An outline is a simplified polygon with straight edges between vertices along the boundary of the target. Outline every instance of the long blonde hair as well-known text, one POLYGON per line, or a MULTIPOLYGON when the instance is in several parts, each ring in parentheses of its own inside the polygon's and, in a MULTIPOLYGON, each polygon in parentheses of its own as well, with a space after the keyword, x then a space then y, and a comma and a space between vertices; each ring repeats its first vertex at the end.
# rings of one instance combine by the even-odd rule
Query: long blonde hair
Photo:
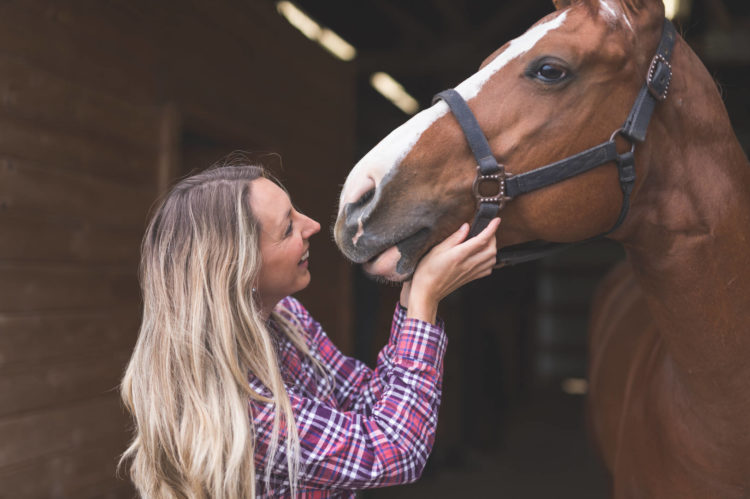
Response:
MULTIPOLYGON (((251 212, 249 200, 252 180, 268 176, 262 166, 221 166, 182 180, 170 191, 148 225, 142 244, 140 278, 144 305, 139 337, 121 384, 122 399, 135 420, 134 439, 120 460, 120 466, 130 462, 130 476, 142 496, 150 498, 246 498, 255 496, 254 428, 249 410, 250 399, 276 404, 265 477, 268 484, 273 457, 278 449, 282 426, 284 430, 290 484, 295 495, 299 460, 299 442, 289 397, 284 387, 272 335, 251 292, 260 270, 259 224, 251 212), (250 389, 247 375, 251 372, 271 393, 270 399, 250 389)), ((311 355, 298 328, 276 310, 271 317, 303 355, 311 355)))

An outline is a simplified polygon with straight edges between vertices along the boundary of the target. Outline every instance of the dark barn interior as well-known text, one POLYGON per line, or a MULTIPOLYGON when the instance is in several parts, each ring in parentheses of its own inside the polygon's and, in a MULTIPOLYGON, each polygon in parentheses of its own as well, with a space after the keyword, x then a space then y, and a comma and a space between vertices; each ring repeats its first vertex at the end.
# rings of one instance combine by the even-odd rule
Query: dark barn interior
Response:
MULTIPOLYGON (((343 351, 371 363, 385 340, 398 289, 374 283, 342 258, 325 229, 334 220, 339 189, 354 162, 409 116, 374 90, 369 81, 376 71, 391 74, 425 109, 436 92, 456 85, 476 70, 485 57, 553 9, 552 1, 360 0, 297 0, 296 6, 352 45, 357 51, 352 61, 341 61, 290 25, 272 0, 59 2, 32 0, 0 3, 0 493, 0 498, 115 498, 135 495, 127 479, 115 477, 115 466, 129 439, 129 422, 119 401, 118 384, 137 335, 141 304, 137 276, 140 240, 153 202, 175 180, 240 150, 262 158, 286 184, 296 204, 325 227, 313 241, 312 285, 298 296, 343 351)), ((587 439, 584 410, 587 314, 596 283, 623 254, 619 246, 602 240, 550 258, 503 269, 454 293, 440 305, 450 338, 437 442, 422 479, 414 485, 363 492, 362 497, 452 497, 462 494, 483 497, 607 497, 608 479, 587 439)), ((674 19, 681 32, 714 75, 745 152, 750 148, 750 4, 736 0, 694 0, 674 19)))

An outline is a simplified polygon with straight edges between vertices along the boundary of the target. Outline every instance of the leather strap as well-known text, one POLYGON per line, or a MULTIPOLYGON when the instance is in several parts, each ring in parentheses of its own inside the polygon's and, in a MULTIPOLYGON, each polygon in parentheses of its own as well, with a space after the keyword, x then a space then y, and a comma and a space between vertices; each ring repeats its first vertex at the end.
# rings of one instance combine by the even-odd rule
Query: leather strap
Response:
MULTIPOLYGON (((462 129, 471 150, 476 160, 480 178, 498 175, 504 177, 504 170, 497 162, 476 118, 461 95, 455 89, 449 89, 434 95, 433 104, 440 100, 445 101, 462 129)), ((469 233, 468 238, 474 237, 482 231, 499 212, 501 203, 492 198, 480 198, 477 211, 469 233)), ((504 197, 504 188, 501 177, 498 181, 498 196, 504 197)))
POLYGON ((449 89, 436 94, 433 98, 432 103, 434 104, 439 100, 444 100, 450 109, 462 129, 482 174, 487 175, 500 172, 500 168, 484 135, 473 113, 464 99, 455 89, 449 89))
POLYGON ((479 204, 479 207, 472 224, 467 239, 471 238, 479 234, 488 226, 492 219, 497 217, 499 212, 499 206, 492 203, 483 202, 479 204))
POLYGON ((618 156, 614 142, 610 141, 601 144, 575 155, 522 174, 511 176, 506 181, 506 194, 512 198, 562 181, 571 178, 608 162, 616 160, 618 156))
POLYGON ((613 227, 604 233, 581 241, 570 243, 557 243, 538 240, 499 249, 497 255, 497 268, 535 260, 552 255, 572 247, 584 244, 602 238, 617 229, 624 220, 629 210, 629 201, 635 179, 634 155, 632 150, 616 157, 620 183, 623 194, 623 200, 619 216, 613 227))
POLYGON ((532 261, 552 255, 569 248, 573 245, 582 244, 584 243, 556 243, 536 240, 521 244, 503 248, 498 251, 496 259, 496 268, 532 261))
POLYGON ((622 133, 633 142, 641 142, 645 140, 647 128, 657 103, 666 99, 671 78, 671 66, 670 62, 676 37, 676 31, 672 23, 665 17, 663 25, 663 33, 655 55, 652 59, 647 75, 646 82, 641 88, 629 115, 624 123, 622 133))
POLYGON ((661 40, 650 65, 646 79, 622 128, 616 131, 608 141, 582 152, 551 164, 517 175, 506 175, 504 166, 498 164, 480 127, 468 105, 458 92, 453 89, 442 91, 433 98, 433 104, 441 99, 445 101, 461 127, 478 165, 478 181, 490 177, 498 182, 498 195, 488 198, 479 197, 479 206, 468 237, 472 237, 481 232, 498 213, 506 200, 565 180, 612 161, 616 162, 623 199, 619 216, 612 228, 601 234, 576 243, 555 243, 535 241, 501 249, 498 253, 498 266, 502 266, 529 261, 549 255, 570 247, 604 237, 618 228, 624 220, 629 210, 630 198, 635 181, 634 148, 622 154, 617 153, 614 137, 619 133, 632 143, 644 141, 648 125, 657 103, 666 99, 672 75, 670 61, 676 37, 676 31, 671 22, 665 18, 661 40))

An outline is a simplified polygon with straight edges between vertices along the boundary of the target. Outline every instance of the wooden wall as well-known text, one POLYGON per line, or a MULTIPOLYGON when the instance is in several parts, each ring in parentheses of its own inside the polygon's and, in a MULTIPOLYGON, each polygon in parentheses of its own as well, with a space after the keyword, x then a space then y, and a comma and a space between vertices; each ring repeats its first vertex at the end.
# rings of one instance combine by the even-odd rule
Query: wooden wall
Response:
MULTIPOLYGON (((129 437, 117 387, 136 337, 141 308, 137 277, 138 247, 153 199, 177 176, 215 160, 234 149, 280 152, 284 168, 280 172, 298 206, 327 227, 334 214, 338 189, 353 161, 354 71, 350 64, 339 62, 288 26, 265 0, 226 0, 209 2, 124 0, 63 2, 34 0, 0 3, 0 498, 45 497, 131 497, 129 482, 115 478, 115 464, 129 437)), ((313 241, 311 263, 314 284, 299 296, 345 350, 349 349, 349 265, 339 256, 326 229, 313 241)))

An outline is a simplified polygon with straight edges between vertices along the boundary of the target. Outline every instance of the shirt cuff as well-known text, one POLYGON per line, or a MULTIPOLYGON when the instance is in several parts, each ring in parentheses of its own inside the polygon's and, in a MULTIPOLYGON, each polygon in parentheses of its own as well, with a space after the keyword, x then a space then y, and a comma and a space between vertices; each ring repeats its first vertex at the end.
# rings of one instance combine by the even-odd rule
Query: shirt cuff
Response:
POLYGON ((401 329, 406 318, 407 309, 402 306, 399 301, 397 301, 392 318, 390 334, 388 342, 390 349, 395 349, 401 329))
POLYGON ((410 318, 404 318, 397 339, 395 352, 396 356, 407 360, 433 365, 441 374, 443 361, 447 344, 447 337, 444 331, 444 322, 438 318, 436 325, 421 320, 410 318))
POLYGON ((394 312, 393 321, 399 327, 401 326, 406 316, 407 308, 403 307, 399 301, 397 301, 394 312))

